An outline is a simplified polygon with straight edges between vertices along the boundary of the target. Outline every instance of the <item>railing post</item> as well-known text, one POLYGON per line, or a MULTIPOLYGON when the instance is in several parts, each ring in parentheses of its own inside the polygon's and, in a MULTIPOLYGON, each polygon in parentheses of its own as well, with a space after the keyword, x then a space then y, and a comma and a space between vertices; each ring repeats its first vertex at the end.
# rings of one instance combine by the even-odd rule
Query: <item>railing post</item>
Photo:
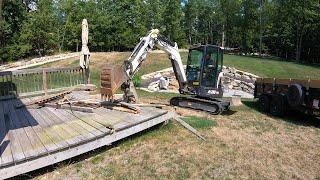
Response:
POLYGON ((46 96, 47 94, 48 96, 48 92, 47 79, 47 74, 46 70, 43 70, 43 90, 46 96))
POLYGON ((85 69, 85 84, 90 84, 90 71, 89 67, 85 69))

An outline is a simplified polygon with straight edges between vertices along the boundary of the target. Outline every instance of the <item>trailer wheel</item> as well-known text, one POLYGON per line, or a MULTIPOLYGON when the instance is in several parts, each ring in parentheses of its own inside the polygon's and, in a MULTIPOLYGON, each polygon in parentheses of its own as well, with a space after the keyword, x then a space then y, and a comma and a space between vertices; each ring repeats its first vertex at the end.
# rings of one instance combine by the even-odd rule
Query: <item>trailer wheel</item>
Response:
POLYGON ((290 86, 288 92, 288 102, 290 106, 295 107, 300 106, 302 103, 304 98, 302 86, 298 84, 294 84, 290 86))
POLYGON ((259 106, 261 110, 261 111, 265 112, 269 112, 270 108, 270 100, 268 96, 266 95, 261 95, 259 99, 259 106))
POLYGON ((274 116, 283 116, 285 111, 285 105, 284 107, 285 102, 284 100, 284 96, 280 95, 276 95, 278 94, 274 95, 273 95, 270 102, 270 113, 274 116))

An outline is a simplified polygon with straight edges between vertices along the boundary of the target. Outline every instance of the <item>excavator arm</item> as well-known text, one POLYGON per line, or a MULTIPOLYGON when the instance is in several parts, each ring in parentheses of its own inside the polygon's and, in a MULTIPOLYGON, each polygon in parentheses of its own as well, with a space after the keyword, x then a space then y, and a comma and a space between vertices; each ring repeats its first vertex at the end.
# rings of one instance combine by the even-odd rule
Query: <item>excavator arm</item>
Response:
POLYGON ((101 75, 101 94, 105 97, 112 100, 115 93, 120 86, 124 92, 124 99, 129 102, 128 97, 130 97, 130 84, 134 75, 140 68, 143 62, 146 58, 149 51, 156 47, 166 52, 171 60, 172 65, 176 78, 179 83, 179 88, 180 92, 186 92, 186 87, 187 81, 185 72, 183 67, 182 60, 178 48, 177 43, 173 43, 168 40, 164 37, 160 35, 159 29, 153 29, 144 37, 140 39, 140 42, 136 46, 128 59, 124 62, 122 66, 116 66, 106 65, 103 69, 101 75))

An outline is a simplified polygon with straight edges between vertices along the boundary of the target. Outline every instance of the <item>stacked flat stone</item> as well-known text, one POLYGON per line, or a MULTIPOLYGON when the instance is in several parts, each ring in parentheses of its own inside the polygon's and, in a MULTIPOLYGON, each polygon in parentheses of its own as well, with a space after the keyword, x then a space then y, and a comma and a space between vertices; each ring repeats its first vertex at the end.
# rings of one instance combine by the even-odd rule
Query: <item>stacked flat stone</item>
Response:
POLYGON ((252 94, 254 93, 255 83, 256 79, 260 77, 254 74, 239 70, 235 68, 223 66, 223 70, 224 76, 222 79, 222 83, 225 89, 241 90, 242 91, 252 94))

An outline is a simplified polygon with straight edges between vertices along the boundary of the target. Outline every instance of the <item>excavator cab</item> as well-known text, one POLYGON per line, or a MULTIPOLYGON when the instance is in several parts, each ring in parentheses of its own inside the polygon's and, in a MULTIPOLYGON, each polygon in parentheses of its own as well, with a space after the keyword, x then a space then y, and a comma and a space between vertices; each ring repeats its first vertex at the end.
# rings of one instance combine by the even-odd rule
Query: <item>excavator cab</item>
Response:
POLYGON ((189 91, 201 97, 207 98, 211 98, 222 97, 223 93, 220 82, 219 76, 222 71, 223 59, 223 55, 222 50, 220 47, 212 45, 200 45, 189 49, 189 52, 186 71, 187 81, 189 91))

